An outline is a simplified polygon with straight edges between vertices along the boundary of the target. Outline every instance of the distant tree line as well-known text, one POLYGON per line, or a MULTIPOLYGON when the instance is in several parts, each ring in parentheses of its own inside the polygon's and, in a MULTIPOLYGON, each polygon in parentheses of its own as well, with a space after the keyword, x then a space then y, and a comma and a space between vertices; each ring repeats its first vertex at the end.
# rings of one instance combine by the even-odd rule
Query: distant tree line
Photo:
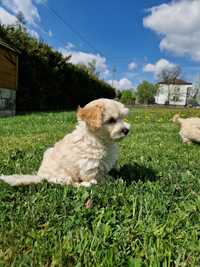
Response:
POLYGON ((143 104, 151 104, 155 103, 155 97, 158 90, 158 84, 154 84, 147 81, 143 81, 137 86, 136 90, 132 89, 122 90, 124 91, 118 91, 117 95, 121 102, 122 102, 126 104, 136 104, 134 103, 143 104))
POLYGON ((79 105, 82 106, 94 99, 102 97, 109 98, 115 98, 115 90, 108 84, 101 80, 95 75, 90 72, 86 69, 74 65, 69 62, 70 57, 65 57, 59 52, 55 50, 45 43, 29 35, 24 26, 20 25, 7 26, 0 24, 0 36, 4 41, 8 43, 13 47, 20 51, 19 60, 19 72, 18 70, 19 79, 16 104, 16 110, 19 111, 46 110, 52 110, 71 109, 75 108, 79 105))

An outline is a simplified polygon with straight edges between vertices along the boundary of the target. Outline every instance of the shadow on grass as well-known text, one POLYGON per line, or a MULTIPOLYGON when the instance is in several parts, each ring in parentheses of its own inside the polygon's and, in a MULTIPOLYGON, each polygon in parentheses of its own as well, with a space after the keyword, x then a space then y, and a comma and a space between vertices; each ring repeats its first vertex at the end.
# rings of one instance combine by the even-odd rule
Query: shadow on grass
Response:
POLYGON ((131 184, 134 181, 155 181, 159 179, 159 176, 155 174, 157 173, 151 168, 148 168, 142 165, 139 165, 138 163, 135 163, 131 164, 127 164, 123 165, 120 169, 115 169, 111 170, 110 175, 115 179, 120 179, 124 180, 127 184, 131 184))

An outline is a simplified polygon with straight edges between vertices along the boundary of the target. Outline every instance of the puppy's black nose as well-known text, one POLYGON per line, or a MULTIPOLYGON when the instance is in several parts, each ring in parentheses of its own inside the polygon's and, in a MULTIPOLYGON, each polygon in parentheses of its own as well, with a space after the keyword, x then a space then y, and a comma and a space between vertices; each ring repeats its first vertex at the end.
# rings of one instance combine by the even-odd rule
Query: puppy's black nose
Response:
POLYGON ((127 135, 129 133, 129 129, 127 128, 123 128, 122 131, 123 134, 127 135))

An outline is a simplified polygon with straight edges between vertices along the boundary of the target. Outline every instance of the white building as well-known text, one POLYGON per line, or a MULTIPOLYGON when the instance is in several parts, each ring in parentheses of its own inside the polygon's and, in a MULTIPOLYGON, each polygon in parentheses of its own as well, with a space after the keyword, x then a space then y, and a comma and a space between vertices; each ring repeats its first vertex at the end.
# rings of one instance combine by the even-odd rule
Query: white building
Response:
POLYGON ((180 79, 176 79, 174 83, 173 81, 173 84, 166 84, 165 82, 161 82, 159 83, 159 87, 157 95, 155 97, 155 103, 160 104, 167 104, 167 103, 171 105, 179 105, 183 106, 187 105, 187 100, 189 95, 190 96, 193 90, 192 83, 190 83, 180 79))

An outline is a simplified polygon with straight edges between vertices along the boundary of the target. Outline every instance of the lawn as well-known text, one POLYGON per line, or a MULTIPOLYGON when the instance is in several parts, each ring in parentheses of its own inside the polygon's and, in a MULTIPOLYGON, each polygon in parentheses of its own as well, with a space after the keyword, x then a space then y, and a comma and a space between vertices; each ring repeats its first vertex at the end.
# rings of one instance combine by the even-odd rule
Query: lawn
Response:
MULTIPOLYGON (((12 188, 4 183, 0 183, 0 266, 37 266, 51 267, 64 266, 106 266, 152 267, 165 266, 200 266, 200 147, 196 144, 190 145, 182 144, 178 134, 178 127, 169 121, 177 110, 162 108, 133 108, 128 118, 132 126, 129 136, 119 143, 120 149, 120 158, 118 164, 118 168, 106 177, 107 182, 87 189, 83 188, 78 189, 67 186, 51 185, 46 183, 24 187, 12 188), (87 205, 89 199, 93 205, 87 205)), ((38 113, 10 118, 0 118, 0 173, 8 174, 17 173, 32 173, 37 170, 44 150, 74 128, 76 120, 74 112, 38 113)), ((186 109, 181 109, 181 114, 186 117, 193 115, 200 116, 200 110, 186 109)))

